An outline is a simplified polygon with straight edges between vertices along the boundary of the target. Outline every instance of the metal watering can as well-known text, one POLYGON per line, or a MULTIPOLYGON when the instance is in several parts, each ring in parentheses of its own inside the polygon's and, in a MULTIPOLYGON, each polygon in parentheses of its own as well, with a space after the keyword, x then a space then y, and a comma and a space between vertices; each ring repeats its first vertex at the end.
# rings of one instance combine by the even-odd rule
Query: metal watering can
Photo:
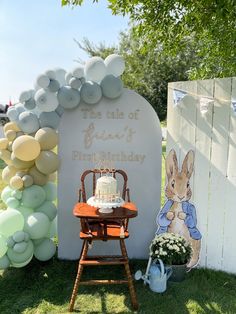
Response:
POLYGON ((162 293, 166 290, 167 285, 167 281, 171 275, 172 273, 172 268, 170 267, 165 267, 161 259, 155 259, 153 262, 151 257, 150 256, 147 267, 146 272, 143 276, 142 273, 139 269, 135 274, 135 279, 138 280, 142 279, 144 280, 144 284, 148 283, 151 290, 155 292, 162 293), (157 263, 158 260, 159 266, 157 263))

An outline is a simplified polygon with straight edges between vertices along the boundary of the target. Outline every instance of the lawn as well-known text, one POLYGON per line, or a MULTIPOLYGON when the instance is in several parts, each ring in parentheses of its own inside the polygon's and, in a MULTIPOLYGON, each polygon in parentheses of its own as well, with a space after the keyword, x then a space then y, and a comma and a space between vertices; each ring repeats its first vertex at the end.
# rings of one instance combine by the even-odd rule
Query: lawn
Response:
MULTIPOLYGON (((19 269, 11 268, 3 272, 0 271, 0 314, 9 314, 22 313, 26 314, 61 313, 68 313, 68 306, 71 294, 75 276, 77 263, 73 261, 59 261, 56 257, 45 263, 34 260, 27 266, 19 269)), ((163 294, 152 293, 147 285, 146 287, 141 280, 135 283, 140 308, 138 313, 153 314, 188 314, 215 313, 236 314, 236 276, 220 272, 203 269, 193 269, 187 276, 186 280, 181 283, 177 283, 169 282, 167 291, 163 294)), ((124 313, 133 313, 130 302, 128 287, 121 285, 113 286, 81 286, 76 300, 75 307, 76 312, 85 313, 124 313)), ((124 272, 121 266, 103 266, 99 267, 85 269, 83 276, 84 279, 89 278, 120 278, 124 276, 124 272)), ((146 261, 138 260, 131 260, 132 273, 139 269, 144 271, 146 267, 146 261)), ((163 162, 165 155, 165 144, 163 144, 163 162)), ((0 190, 5 186, 0 180, 0 190)), ((164 201, 164 193, 162 193, 162 204, 164 201)), ((4 208, 3 203, 0 203, 0 208, 4 208)), ((164 175, 162 181, 164 187, 164 175)))

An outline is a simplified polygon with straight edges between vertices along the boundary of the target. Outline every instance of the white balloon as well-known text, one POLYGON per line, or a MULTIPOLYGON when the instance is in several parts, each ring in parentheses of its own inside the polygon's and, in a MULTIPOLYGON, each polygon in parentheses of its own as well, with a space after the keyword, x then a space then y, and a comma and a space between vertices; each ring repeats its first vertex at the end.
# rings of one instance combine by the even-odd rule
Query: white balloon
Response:
POLYGON ((89 80, 96 82, 100 82, 103 79, 106 74, 106 67, 104 62, 102 58, 100 57, 93 57, 87 60, 89 61, 86 62, 84 70, 86 78, 89 82, 89 80))
POLYGON ((121 75, 122 75, 123 71, 124 73, 125 68, 125 64, 124 59, 120 56, 116 54, 111 54, 106 58, 104 62, 106 66, 107 71, 107 75, 111 74, 117 77, 121 75))

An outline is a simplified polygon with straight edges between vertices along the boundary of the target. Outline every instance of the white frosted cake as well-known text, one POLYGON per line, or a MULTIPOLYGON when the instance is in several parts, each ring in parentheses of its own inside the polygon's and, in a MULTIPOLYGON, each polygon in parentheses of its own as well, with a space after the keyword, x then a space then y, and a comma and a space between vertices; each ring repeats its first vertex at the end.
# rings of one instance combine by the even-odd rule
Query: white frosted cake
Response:
POLYGON ((96 183, 95 196, 95 200, 101 202, 115 202, 116 200, 119 196, 117 192, 117 181, 114 177, 108 176, 103 176, 99 178, 96 183))

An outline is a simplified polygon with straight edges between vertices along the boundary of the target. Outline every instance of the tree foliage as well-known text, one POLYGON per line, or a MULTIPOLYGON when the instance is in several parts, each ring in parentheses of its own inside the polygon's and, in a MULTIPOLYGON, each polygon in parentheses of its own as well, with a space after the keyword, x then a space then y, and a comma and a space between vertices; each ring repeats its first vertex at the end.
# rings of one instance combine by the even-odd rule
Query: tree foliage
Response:
POLYGON ((168 82, 174 81, 187 80, 190 68, 199 62, 191 38, 188 39, 189 44, 187 49, 181 50, 174 56, 170 56, 165 53, 161 44, 157 44, 156 48, 151 50, 143 50, 143 44, 144 38, 140 36, 137 36, 133 28, 129 30, 121 33, 118 47, 106 47, 104 43, 96 45, 85 38, 81 43, 77 42, 80 48, 87 52, 89 56, 100 56, 104 58, 110 54, 115 52, 123 56, 126 64, 126 68, 122 78, 125 86, 136 91, 149 101, 158 114, 160 120, 164 120, 166 118, 167 102, 167 92, 168 82))
MULTIPOLYGON (((235 75, 236 69, 236 9, 235 0, 150 0, 108 0, 110 8, 113 14, 117 14, 128 15, 135 26, 134 29, 136 33, 143 38, 143 49, 149 50, 156 48, 156 43, 161 42, 167 55, 177 55, 180 47, 188 49, 188 38, 191 37, 194 41, 199 61, 192 69, 190 75, 191 79, 202 78, 209 78, 235 75)), ((84 0, 61 0, 63 5, 81 5, 84 0)), ((94 3, 99 1, 93 0, 94 3)))

